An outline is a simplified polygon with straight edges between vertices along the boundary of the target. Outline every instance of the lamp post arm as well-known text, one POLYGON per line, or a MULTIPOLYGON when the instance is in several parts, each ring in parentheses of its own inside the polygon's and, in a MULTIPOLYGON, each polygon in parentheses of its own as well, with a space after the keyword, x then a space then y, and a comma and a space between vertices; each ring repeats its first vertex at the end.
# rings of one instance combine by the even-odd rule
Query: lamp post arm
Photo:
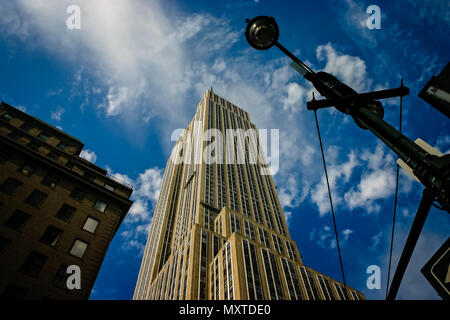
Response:
POLYGON ((282 45, 278 42, 277 41, 274 45, 278 48, 292 60, 301 68, 303 72, 301 72, 301 73, 305 79, 314 83, 314 80, 316 80, 316 75, 314 71, 312 69, 299 59, 287 49, 282 45))
POLYGON ((427 187, 431 187, 434 189, 440 189, 442 181, 446 178, 442 176, 443 172, 447 171, 450 163, 449 157, 445 157, 446 161, 435 161, 438 157, 430 154, 400 132, 391 126, 385 121, 377 117, 366 108, 362 107, 353 111, 352 115, 362 121, 368 128, 375 135, 381 140, 409 166, 422 183, 427 187))

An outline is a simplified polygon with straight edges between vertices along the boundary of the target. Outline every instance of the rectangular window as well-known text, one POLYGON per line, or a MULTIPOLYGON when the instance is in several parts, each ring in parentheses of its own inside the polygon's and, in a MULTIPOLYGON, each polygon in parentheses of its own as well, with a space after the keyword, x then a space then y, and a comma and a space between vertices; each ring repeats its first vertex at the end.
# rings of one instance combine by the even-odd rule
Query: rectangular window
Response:
POLYGON ((52 283, 52 285, 58 288, 67 290, 67 279, 69 275, 67 272, 68 265, 61 265, 54 277, 52 283))
POLYGON ((333 290, 332 289, 331 284, 331 280, 327 279, 325 279, 325 284, 330 295, 330 297, 332 300, 336 300, 336 296, 333 290))
POLYGON ((90 173, 86 171, 84 174, 84 176, 87 180, 91 181, 94 181, 96 176, 95 175, 90 173))
POLYGON ((17 231, 21 231, 25 225, 27 221, 31 218, 31 216, 19 210, 18 210, 13 213, 5 223, 5 226, 17 231))
POLYGON ((35 151, 38 151, 41 145, 38 143, 34 141, 32 141, 27 145, 28 147, 29 148, 35 151))
POLYGON ((309 300, 316 300, 320 299, 320 298, 316 285, 315 281, 314 281, 312 273, 303 266, 299 266, 300 271, 302 279, 304 283, 307 294, 309 300))
POLYGON ((61 143, 60 141, 57 145, 57 149, 58 148, 62 150, 65 151, 68 146, 67 144, 61 141, 61 143))
POLYGON ((81 190, 76 188, 71 192, 70 197, 74 199, 79 201, 83 200, 87 193, 81 190))
POLYGON ((104 188, 110 191, 114 192, 115 188, 114 186, 110 185, 105 183, 104 188))
POLYGON ((104 213, 108 205, 107 203, 103 201, 98 199, 98 201, 97 199, 94 205, 94 209, 95 209, 103 213, 104 213))
POLYGON ((0 187, 0 191, 4 193, 12 195, 16 190, 22 183, 19 181, 12 178, 8 178, 0 187))
POLYGON ((356 300, 361 300, 360 296, 354 291, 351 291, 353 299, 356 300))
POLYGON ((94 234, 99 224, 99 220, 93 218, 89 216, 86 220, 84 224, 82 229, 91 233, 94 234))
POLYGON ((26 123, 23 123, 20 127, 21 130, 28 132, 32 129, 34 129, 32 128, 34 127, 29 124, 25 122, 26 123))
POLYGON ((21 272, 32 277, 37 278, 44 265, 47 260, 48 257, 34 251, 32 251, 29 255, 20 269, 21 272))
POLYGON ((26 176, 31 176, 36 170, 36 168, 28 164, 24 164, 19 170, 19 172, 20 172, 26 176))
POLYGON ((45 232, 42 236, 40 240, 43 243, 47 244, 51 246, 55 246, 60 238, 63 232, 62 230, 53 226, 49 226, 45 232))
POLYGON ((341 300, 346 300, 346 298, 344 292, 344 288, 337 283, 334 283, 334 285, 340 299, 341 300))
POLYGON ((48 175, 42 182, 42 184, 47 186, 53 189, 54 189, 57 184, 59 180, 57 177, 50 175, 48 175))
POLYGON ((3 118, 4 120, 9 121, 13 119, 13 116, 12 115, 8 113, 4 113, 2 116, 2 120, 3 118))
POLYGON ((72 247, 69 253, 70 254, 81 259, 82 259, 87 249, 89 244, 79 239, 76 239, 72 246, 72 247))
POLYGON ((58 218, 67 222, 70 222, 70 220, 73 214, 76 210, 76 209, 68 205, 64 204, 63 205, 56 215, 58 218))
POLYGON ((319 274, 317 277, 319 281, 320 288, 323 294, 325 300, 331 300, 331 294, 330 294, 326 285, 326 282, 323 276, 319 274))
POLYGON ((276 292, 274 284, 274 280, 271 268, 269 257, 269 251, 266 249, 262 249, 263 263, 267 281, 269 290, 269 298, 273 300, 274 299, 276 299, 276 292))
POLYGON ((24 136, 16 132, 12 131, 13 132, 10 132, 7 136, 11 139, 15 141, 16 141, 23 137, 24 136))
POLYGON ((46 133, 45 132, 41 132, 38 136, 38 138, 46 142, 49 138, 50 136, 46 133))
POLYGON ((34 190, 26 200, 26 204, 27 203, 37 208, 39 208, 43 202, 47 197, 47 195, 37 190, 34 190))
POLYGON ((54 151, 50 151, 47 155, 50 159, 54 160, 58 160, 60 156, 60 154, 54 151))

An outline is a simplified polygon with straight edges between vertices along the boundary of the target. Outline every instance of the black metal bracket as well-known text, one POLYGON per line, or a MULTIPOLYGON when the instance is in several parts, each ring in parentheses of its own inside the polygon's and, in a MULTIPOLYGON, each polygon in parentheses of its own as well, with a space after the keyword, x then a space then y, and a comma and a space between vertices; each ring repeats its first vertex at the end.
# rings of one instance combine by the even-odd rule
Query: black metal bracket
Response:
POLYGON ((317 100, 313 97, 312 101, 307 102, 307 110, 315 110, 329 107, 368 101, 375 100, 397 97, 409 95, 410 91, 408 87, 402 85, 397 88, 375 91, 360 94, 356 94, 335 98, 325 99, 321 100, 317 100))

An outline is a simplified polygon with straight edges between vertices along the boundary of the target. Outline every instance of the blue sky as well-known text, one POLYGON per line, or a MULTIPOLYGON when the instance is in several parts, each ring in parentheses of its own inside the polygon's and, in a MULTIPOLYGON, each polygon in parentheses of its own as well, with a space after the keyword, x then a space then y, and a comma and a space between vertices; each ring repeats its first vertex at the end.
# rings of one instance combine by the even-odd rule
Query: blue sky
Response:
MULTIPOLYGON (((450 11, 448 1, 301 1, 260 1, 88 0, 69 1, 18 0, 2 2, 0 9, 0 99, 48 122, 81 139, 86 145, 83 156, 134 185, 133 206, 112 242, 96 282, 90 299, 131 299, 149 226, 167 158, 173 143, 169 136, 174 129, 186 127, 203 93, 209 88, 247 111, 258 128, 280 129, 280 171, 274 176, 292 237, 297 243, 305 264, 337 279, 341 278, 313 114, 306 110, 306 102, 311 99, 311 86, 289 66, 290 61, 275 49, 259 52, 249 47, 244 38, 245 19, 260 15, 272 15, 277 19, 281 32, 279 41, 317 71, 326 70, 361 92, 398 86, 402 77, 412 93, 404 99, 404 133, 413 140, 420 137, 444 153, 450 152, 450 130, 445 117, 416 96, 432 75, 438 75, 449 59, 450 11), (74 3, 81 8, 81 30, 68 30, 66 8, 74 3), (366 8, 374 3, 381 8, 381 29, 368 30, 366 8)), ((319 115, 340 236, 345 273, 348 284, 362 291, 371 299, 384 299, 392 219, 395 182, 395 155, 369 132, 359 129, 349 117, 332 110, 320 110, 319 115), (381 290, 368 290, 366 268, 371 265, 381 266, 381 290)), ((398 295, 402 299, 438 299, 437 295, 421 274, 420 269, 448 236, 450 222, 449 215, 432 208, 398 295)), ((422 187, 403 172, 400 176, 398 211, 393 260, 395 266, 419 202, 422 187)), ((384 101, 385 120, 398 126, 398 98, 384 101)))

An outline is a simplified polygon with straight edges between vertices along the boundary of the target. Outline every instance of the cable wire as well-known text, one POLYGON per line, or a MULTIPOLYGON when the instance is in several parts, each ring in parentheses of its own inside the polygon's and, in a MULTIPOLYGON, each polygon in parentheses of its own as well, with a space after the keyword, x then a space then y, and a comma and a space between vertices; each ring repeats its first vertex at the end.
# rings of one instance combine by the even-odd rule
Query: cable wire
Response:
POLYGON ((335 234, 340 265, 345 292, 345 296, 348 301, 347 288, 345 277, 342 260, 337 229, 336 224, 333 204, 332 199, 327 170, 325 158, 320 131, 318 119, 317 115, 317 111, 318 110, 314 109, 314 112, 316 124, 319 140, 321 150, 322 158, 325 174, 328 191, 329 198, 332 215, 335 234))
MULTIPOLYGON (((396 216, 398 197, 399 175, 399 166, 397 163, 396 170, 396 185, 394 203, 393 221, 392 226, 392 230, 390 248, 389 260, 388 271, 387 279, 386 292, 386 300, 388 296, 390 278, 390 274, 392 258, 393 246, 395 230, 395 226, 396 216)), ((399 121, 399 132, 402 132, 402 98, 404 97, 400 96, 400 100, 399 121)), ((401 79, 401 86, 403 86, 403 79, 401 79)))

